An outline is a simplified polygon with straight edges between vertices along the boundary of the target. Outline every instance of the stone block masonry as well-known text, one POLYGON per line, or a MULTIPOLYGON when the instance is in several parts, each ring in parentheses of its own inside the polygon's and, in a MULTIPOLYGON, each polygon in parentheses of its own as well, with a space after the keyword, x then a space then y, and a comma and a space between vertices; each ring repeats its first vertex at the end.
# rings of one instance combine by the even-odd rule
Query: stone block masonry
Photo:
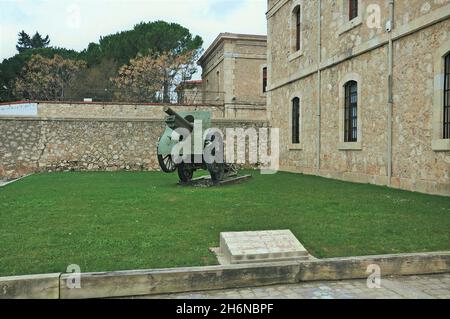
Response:
MULTIPOLYGON (((45 102, 37 102, 38 117, 51 118, 106 118, 127 119, 131 118, 142 119, 159 119, 164 117, 163 109, 164 104, 134 103, 121 103, 75 102, 67 102, 47 101, 45 102)), ((224 118, 224 106, 190 105, 173 105, 172 108, 176 111, 192 111, 196 110, 212 112, 214 118, 224 118)))
POLYGON ((430 194, 450 196, 450 139, 444 138, 443 130, 444 108, 444 58, 450 51, 450 1, 402 0, 387 1, 383 0, 358 0, 358 17, 350 20, 348 12, 348 0, 324 1, 270 0, 268 10, 268 84, 267 109, 271 126, 280 128, 280 170, 316 175, 358 183, 368 183, 430 194), (345 89, 352 83, 357 85, 354 97, 353 119, 349 122, 349 100, 345 89), (379 27, 370 26, 371 8, 379 8, 379 27), (301 11, 301 23, 297 31, 295 21, 297 9, 301 11), (301 35, 301 49, 294 46, 297 32, 301 35), (344 135, 352 130, 352 139, 344 135), (299 134, 299 139, 291 138, 299 134))
MULTIPOLYGON (((156 119, 72 118, 25 118, 21 117, 9 118, 2 117, 0 121, 0 178, 17 178, 33 172, 78 171, 148 171, 159 170, 156 148, 158 139, 165 128, 165 124, 162 119, 156 119)), ((223 129, 229 127, 262 127, 268 125, 263 121, 239 120, 216 120, 213 124, 217 127, 223 129)))
POLYGON ((309 258, 308 253, 301 243, 297 239, 290 230, 275 230, 273 231, 261 231, 239 232, 224 232, 220 234, 220 252, 224 255, 225 259, 228 264, 239 264, 265 262, 272 262, 292 260, 306 260, 309 258))
MULTIPOLYGON (((108 102, 76 102, 48 101, 20 101, 14 102, 0 103, 0 117, 15 115, 3 115, 12 113, 8 112, 1 112, 2 108, 19 108, 25 105, 35 105, 36 110, 34 116, 44 118, 98 118, 102 119, 106 118, 123 119, 159 119, 165 115, 163 112, 164 104, 144 103, 108 102)), ((226 114, 225 107, 223 104, 211 105, 198 104, 194 105, 169 105, 176 111, 211 111, 214 119, 238 119, 243 120, 247 119, 258 120, 267 120, 265 105, 242 106, 235 109, 232 115, 226 114)), ((18 115, 24 115, 19 113, 18 115)))

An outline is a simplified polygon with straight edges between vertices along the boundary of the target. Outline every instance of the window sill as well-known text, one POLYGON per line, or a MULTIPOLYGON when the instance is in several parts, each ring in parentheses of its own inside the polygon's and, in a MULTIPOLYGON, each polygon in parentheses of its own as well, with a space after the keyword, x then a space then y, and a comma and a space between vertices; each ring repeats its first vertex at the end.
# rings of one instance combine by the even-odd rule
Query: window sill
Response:
POLYGON ((439 139, 437 140, 433 140, 432 143, 432 147, 433 151, 437 152, 441 152, 450 151, 450 139, 439 139))
POLYGON ((289 62, 291 62, 296 59, 300 58, 304 54, 303 50, 298 50, 300 51, 297 51, 291 54, 289 54, 288 58, 289 62))
POLYGON ((303 150, 303 146, 300 142, 300 144, 290 144, 289 146, 289 150, 303 150))
POLYGON ((345 33, 361 25, 362 23, 362 19, 359 15, 358 17, 350 21, 345 22, 339 29, 338 31, 338 35, 340 36, 345 33))
POLYGON ((362 149, 362 143, 360 142, 341 142, 338 147, 339 150, 343 151, 350 150, 357 151, 361 151, 362 149))

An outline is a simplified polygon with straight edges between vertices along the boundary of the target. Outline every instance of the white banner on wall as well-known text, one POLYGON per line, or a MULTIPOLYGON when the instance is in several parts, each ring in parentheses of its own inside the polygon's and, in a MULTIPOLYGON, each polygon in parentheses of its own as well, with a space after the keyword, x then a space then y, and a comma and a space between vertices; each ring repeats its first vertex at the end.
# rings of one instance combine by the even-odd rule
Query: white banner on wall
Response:
POLYGON ((18 104, 10 104, 0 105, 0 116, 37 116, 38 112, 37 108, 37 103, 22 103, 18 104))

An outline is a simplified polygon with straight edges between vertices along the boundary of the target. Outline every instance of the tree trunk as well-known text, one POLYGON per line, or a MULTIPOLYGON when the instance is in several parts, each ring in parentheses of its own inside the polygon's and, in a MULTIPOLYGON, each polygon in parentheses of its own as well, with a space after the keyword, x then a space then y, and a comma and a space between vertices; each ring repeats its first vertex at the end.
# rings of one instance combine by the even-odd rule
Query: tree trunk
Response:
POLYGON ((170 103, 169 87, 170 83, 169 82, 167 74, 164 79, 163 88, 163 103, 170 103))

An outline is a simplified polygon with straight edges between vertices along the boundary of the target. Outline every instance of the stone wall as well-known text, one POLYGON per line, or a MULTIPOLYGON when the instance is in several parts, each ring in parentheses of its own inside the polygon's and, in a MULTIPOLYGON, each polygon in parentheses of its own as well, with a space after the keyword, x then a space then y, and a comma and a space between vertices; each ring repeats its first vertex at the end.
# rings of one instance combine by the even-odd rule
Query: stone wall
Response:
MULTIPOLYGON (((38 116, 50 118, 116 118, 120 119, 127 118, 135 118, 142 119, 146 118, 157 119, 163 119, 166 115, 163 111, 164 105, 158 104, 105 103, 65 102, 38 102, 38 116)), ((211 111, 213 114, 213 118, 224 118, 224 107, 218 106, 190 105, 169 105, 176 111, 189 111, 198 110, 211 111)))
POLYGON ((203 80, 193 80, 191 81, 187 81, 176 88, 177 96, 177 100, 178 104, 196 105, 200 105, 204 104, 203 89, 203 80))
MULTIPOLYGON (((156 144, 165 126, 163 120, 149 119, 120 119, 80 118, 76 119, 26 118, 0 118, 0 178, 16 178, 32 172, 75 171, 115 171, 119 170, 138 171, 159 170, 157 161, 156 144)), ((266 126, 265 121, 216 120, 212 124, 221 129, 232 127, 259 127, 266 126)))
POLYGON ((346 0, 322 1, 321 16, 321 57, 318 56, 318 1, 279 0, 269 1, 268 24, 268 61, 269 79, 268 112, 272 127, 279 127, 281 131, 281 166, 283 170, 313 174, 356 182, 384 185, 432 194, 450 195, 450 140, 434 141, 435 132, 440 126, 433 123, 433 117, 441 118, 442 100, 436 93, 442 83, 442 70, 436 67, 442 59, 442 55, 450 49, 450 1, 395 1, 395 26, 390 34, 383 29, 389 17, 388 2, 382 0, 360 1, 360 18, 351 23, 345 20, 346 0), (344 143, 342 111, 343 105, 343 86, 347 80, 357 80, 359 93, 358 106, 359 135, 357 143, 344 143), (289 22, 295 5, 302 5, 302 47, 300 52, 293 52, 289 22), (393 40, 393 70, 392 155, 388 153, 389 83, 388 45, 389 35, 393 40), (292 144, 291 110, 293 97, 300 97, 301 144, 292 144), (366 9, 369 4, 378 4, 381 11, 381 28, 369 28, 365 22, 368 16, 366 9), (389 175, 390 157, 392 162, 391 179, 389 175), (320 64, 320 84, 317 78, 320 64))
MULTIPOLYGON (((90 118, 145 119, 163 119, 166 115, 163 111, 164 104, 157 104, 106 103, 86 102, 54 102, 42 101, 40 102, 32 102, 37 104, 37 116, 44 118, 90 118)), ((251 106, 237 107, 231 114, 226 114, 224 105, 168 105, 176 111, 192 111, 196 110, 203 111, 211 111, 214 119, 227 119, 227 118, 239 120, 266 120, 267 118, 265 106, 251 106)), ((10 103, 2 103, 0 106, 5 105, 18 105, 31 102, 14 102, 10 103)))

